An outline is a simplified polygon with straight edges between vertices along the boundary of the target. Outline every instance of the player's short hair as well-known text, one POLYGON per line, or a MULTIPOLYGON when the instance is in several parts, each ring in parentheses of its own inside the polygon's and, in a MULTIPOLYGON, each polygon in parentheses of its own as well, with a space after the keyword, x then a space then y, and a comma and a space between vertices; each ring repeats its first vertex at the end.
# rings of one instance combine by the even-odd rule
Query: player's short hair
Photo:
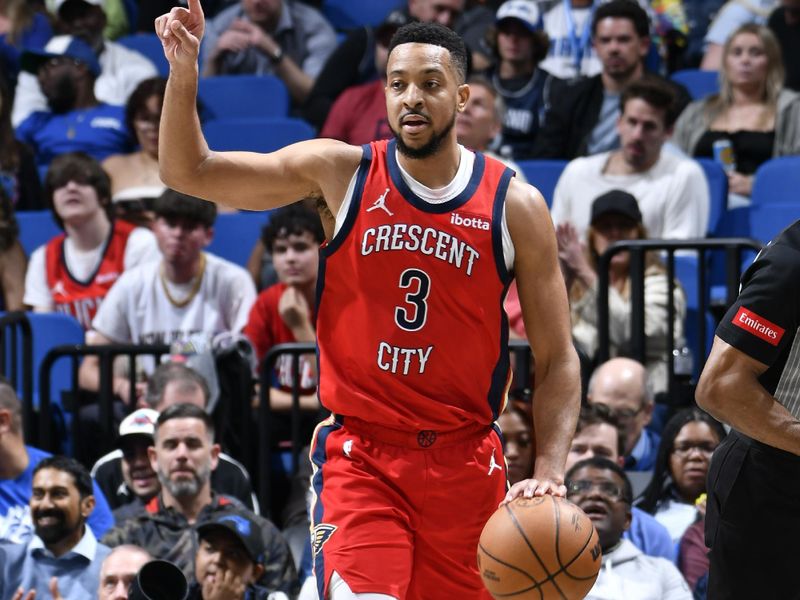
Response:
POLYGON ((633 493, 631 484, 629 479, 622 467, 607 458, 599 456, 594 456, 575 463, 566 473, 565 478, 567 485, 573 480, 574 473, 583 468, 587 467, 605 470, 610 470, 619 476, 623 483, 623 500, 626 504, 631 505, 633 501, 633 493))
POLYGON ((71 181, 83 185, 90 185, 96 192, 100 204, 104 209, 110 221, 112 217, 111 190, 110 178, 97 160, 82 152, 71 152, 62 154, 53 159, 45 175, 44 188, 45 199, 54 219, 60 227, 64 228, 63 221, 56 212, 53 199, 55 191, 65 186, 71 181))
POLYGON ((192 418, 197 419, 203 422, 210 439, 214 440, 215 430, 214 423, 210 415, 203 409, 193 404, 185 403, 180 403, 168 407, 160 414, 155 426, 155 438, 157 441, 159 428, 170 420, 177 419, 192 418))
POLYGON ((286 238, 291 235, 301 235, 307 231, 319 245, 325 240, 325 234, 318 214, 301 202, 278 209, 271 214, 269 222, 262 228, 262 241, 266 249, 271 252, 276 240, 286 238))
POLYGON ((208 228, 213 227, 217 213, 216 204, 167 188, 164 193, 155 200, 153 209, 156 216, 167 219, 174 218, 183 219, 190 222, 200 224, 208 228))
POLYGON ((72 476, 74 483, 79 493, 81 500, 94 494, 92 479, 88 469, 75 459, 63 456, 51 456, 43 460, 37 464, 33 471, 33 477, 40 471, 48 468, 60 471, 65 472, 72 476))
POLYGON ((193 369, 182 363, 169 362, 160 364, 148 381, 145 397, 145 402, 149 407, 154 409, 160 404, 167 386, 174 382, 180 382, 182 390, 198 387, 202 390, 204 404, 208 404, 210 393, 206 379, 193 369))
POLYGON ((591 32, 593 36, 596 35, 598 23, 602 20, 608 18, 624 18, 629 20, 633 23, 635 31, 639 37, 649 37, 650 33, 650 21, 648 15, 636 0, 612 0, 598 6, 593 16, 591 32))
POLYGON ((451 62, 456 72, 458 82, 462 83, 466 80, 468 60, 466 47, 461 37, 450 29, 437 23, 425 23, 415 22, 400 27, 392 38, 388 49, 390 55, 394 48, 402 44, 411 43, 429 44, 441 47, 449 51, 451 62))
POLYGON ((623 113, 627 102, 633 99, 640 99, 654 108, 664 111, 664 126, 668 129, 672 127, 680 114, 676 93, 667 82, 653 75, 645 75, 633 81, 624 88, 620 97, 620 113, 623 113))

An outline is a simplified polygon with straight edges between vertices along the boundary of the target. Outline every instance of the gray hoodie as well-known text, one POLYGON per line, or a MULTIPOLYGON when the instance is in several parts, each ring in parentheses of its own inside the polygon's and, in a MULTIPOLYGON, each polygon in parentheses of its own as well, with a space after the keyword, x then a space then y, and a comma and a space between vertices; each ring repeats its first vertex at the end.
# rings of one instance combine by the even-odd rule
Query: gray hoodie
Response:
POLYGON ((646 556, 627 539, 623 539, 614 549, 603 555, 601 569, 598 577, 586 600, 692 600, 692 594, 685 580, 674 564, 663 558, 646 556))

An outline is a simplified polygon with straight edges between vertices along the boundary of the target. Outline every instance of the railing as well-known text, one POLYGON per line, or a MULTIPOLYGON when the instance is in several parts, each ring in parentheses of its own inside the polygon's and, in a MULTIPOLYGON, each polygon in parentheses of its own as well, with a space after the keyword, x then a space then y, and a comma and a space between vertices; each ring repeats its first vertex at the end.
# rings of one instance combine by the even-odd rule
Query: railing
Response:
POLYGON ((34 439, 35 421, 35 414, 33 404, 33 345, 31 325, 24 312, 9 312, 0 316, 0 368, 3 374, 18 393, 23 406, 23 425, 26 439, 34 439), (7 330, 10 334, 6 337, 7 330))
MULTIPOLYGON (((614 255, 626 251, 630 253, 629 265, 631 313, 631 330, 630 357, 645 364, 646 350, 644 306, 644 284, 647 252, 666 253, 665 267, 668 284, 668 298, 673 298, 675 290, 675 254, 692 252, 697 258, 697 288, 698 292, 697 315, 698 338, 700 347, 694 352, 701 369, 706 360, 705 341, 708 333, 706 322, 710 296, 709 259, 711 252, 725 252, 725 307, 730 306, 737 297, 743 252, 748 251, 759 251, 762 246, 760 242, 746 238, 720 238, 716 239, 676 240, 630 240, 613 243, 598 259, 598 364, 608 360, 610 355, 609 306, 610 264, 614 255)), ((678 382, 675 371, 675 358, 671 350, 675 340, 675 302, 667 302, 668 340, 673 340, 667 351, 668 375, 667 390, 670 400, 678 397, 678 382)))
MULTIPOLYGON (((51 372, 56 362, 63 357, 69 357, 71 361, 71 383, 68 388, 77 398, 79 359, 88 356, 97 356, 99 360, 99 385, 98 390, 100 438, 107 447, 116 438, 113 420, 113 370, 115 357, 126 356, 128 360, 130 379, 130 391, 129 398, 136 399, 136 370, 135 361, 138 356, 152 356, 157 364, 161 356, 168 354, 170 349, 168 345, 135 345, 123 344, 101 345, 58 345, 49 351, 42 361, 39 372, 39 430, 38 445, 46 450, 57 451, 57 441, 54 436, 51 384, 51 372)), ((72 427, 72 439, 77 440, 80 433, 79 407, 77 402, 73 408, 72 427)), ((127 406, 127 412, 132 411, 136 406, 127 406)))

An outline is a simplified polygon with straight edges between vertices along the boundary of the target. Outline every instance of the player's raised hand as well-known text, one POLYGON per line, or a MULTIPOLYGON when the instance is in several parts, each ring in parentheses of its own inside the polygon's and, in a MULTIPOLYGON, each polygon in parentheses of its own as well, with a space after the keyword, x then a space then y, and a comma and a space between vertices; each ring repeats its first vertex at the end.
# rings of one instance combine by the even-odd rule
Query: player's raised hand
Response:
POLYGON ((204 32, 205 20, 200 0, 188 0, 188 9, 180 7, 173 8, 170 12, 159 17, 155 21, 155 30, 162 43, 165 55, 172 69, 179 67, 195 67, 198 58, 200 45, 204 32))

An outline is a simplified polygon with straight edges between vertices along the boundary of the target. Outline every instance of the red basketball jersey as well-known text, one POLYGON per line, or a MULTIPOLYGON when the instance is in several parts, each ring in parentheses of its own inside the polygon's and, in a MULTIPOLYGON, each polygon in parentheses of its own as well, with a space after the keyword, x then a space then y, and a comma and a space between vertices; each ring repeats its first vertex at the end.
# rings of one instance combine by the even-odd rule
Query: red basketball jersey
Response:
POLYGON ((100 304, 108 291, 124 270, 124 256, 128 239, 135 226, 122 220, 116 220, 113 224, 112 233, 106 242, 101 262, 95 272, 85 281, 78 281, 70 272, 66 264, 64 253, 65 233, 57 236, 48 242, 45 253, 47 283, 52 295, 56 310, 74 317, 88 330, 100 304))
POLYGON ((506 318, 502 303, 512 277, 505 266, 502 248, 502 223, 505 195, 513 172, 497 161, 476 154, 471 178, 463 193, 443 204, 435 205, 416 197, 401 177, 395 154, 396 142, 381 141, 365 146, 353 196, 344 224, 331 242, 321 250, 317 323, 319 358, 320 400, 326 408, 339 415, 354 416, 392 428, 449 430, 473 423, 490 424, 504 405, 510 375, 506 318))

